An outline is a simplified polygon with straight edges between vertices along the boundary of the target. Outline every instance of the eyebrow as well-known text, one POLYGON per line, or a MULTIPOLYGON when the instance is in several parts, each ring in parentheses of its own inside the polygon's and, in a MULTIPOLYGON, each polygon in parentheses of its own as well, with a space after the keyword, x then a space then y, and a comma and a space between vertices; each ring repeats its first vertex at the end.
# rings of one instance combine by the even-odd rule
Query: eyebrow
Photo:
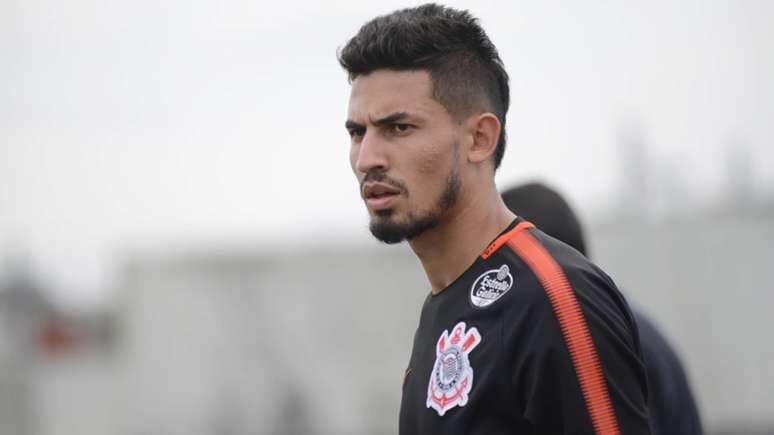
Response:
MULTIPOLYGON (((404 119, 410 117, 410 114, 407 112, 395 112, 370 122, 376 126, 387 125, 404 119)), ((345 123, 345 128, 350 129, 361 129, 365 128, 365 125, 348 119, 345 123)))
POLYGON ((345 127, 347 130, 351 130, 364 129, 365 127, 364 125, 351 120, 347 120, 345 123, 345 127))
POLYGON ((372 120, 372 123, 377 126, 386 125, 402 120, 409 117, 409 113, 405 112, 395 112, 376 120, 372 120))

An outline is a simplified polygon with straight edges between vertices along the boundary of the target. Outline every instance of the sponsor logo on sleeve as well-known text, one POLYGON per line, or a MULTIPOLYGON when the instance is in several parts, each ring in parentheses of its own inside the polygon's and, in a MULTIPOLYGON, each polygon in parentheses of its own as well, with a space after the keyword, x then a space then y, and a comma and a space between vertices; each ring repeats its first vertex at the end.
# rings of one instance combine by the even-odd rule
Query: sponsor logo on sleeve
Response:
POLYGON ((472 304, 477 307, 482 308, 489 306, 510 290, 513 284, 513 279, 508 266, 504 264, 498 269, 489 270, 478 277, 472 285, 470 297, 472 304))

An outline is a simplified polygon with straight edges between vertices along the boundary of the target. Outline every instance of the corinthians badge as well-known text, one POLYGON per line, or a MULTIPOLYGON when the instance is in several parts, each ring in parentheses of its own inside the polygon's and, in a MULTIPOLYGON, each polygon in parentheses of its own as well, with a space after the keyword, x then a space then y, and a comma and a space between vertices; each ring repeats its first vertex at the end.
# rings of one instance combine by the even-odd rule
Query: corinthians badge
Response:
POLYGON ((486 307, 490 305, 509 291, 513 284, 513 278, 507 265, 503 264, 499 269, 490 270, 479 276, 476 280, 471 288, 470 299, 473 305, 480 308, 486 307))
POLYGON ((481 341, 481 337, 476 328, 472 327, 466 331, 466 326, 465 322, 459 322, 452 330, 451 335, 445 329, 436 345, 436 360, 431 373, 428 388, 427 407, 435 409, 440 416, 444 415, 448 410, 456 406, 464 406, 468 400, 468 395, 473 385, 473 371, 469 361, 468 355, 481 341))

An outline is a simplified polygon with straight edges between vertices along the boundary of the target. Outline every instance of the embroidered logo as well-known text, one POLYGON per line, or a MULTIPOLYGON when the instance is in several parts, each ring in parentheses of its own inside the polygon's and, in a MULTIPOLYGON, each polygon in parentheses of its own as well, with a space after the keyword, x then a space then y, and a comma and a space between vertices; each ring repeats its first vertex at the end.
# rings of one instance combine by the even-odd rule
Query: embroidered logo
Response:
POLYGON ((508 266, 504 264, 498 269, 494 269, 486 272, 478 277, 471 287, 471 295, 470 293, 471 303, 475 306, 481 308, 489 306, 509 291, 513 284, 513 279, 508 266))
POLYGON ((426 406, 436 410, 439 416, 443 416, 448 410, 456 406, 464 406, 468 401, 468 395, 473 385, 473 370, 469 361, 468 355, 481 341, 481 337, 476 328, 472 327, 466 331, 466 326, 465 322, 459 322, 452 330, 451 334, 445 329, 436 345, 436 360, 430 376, 426 406))

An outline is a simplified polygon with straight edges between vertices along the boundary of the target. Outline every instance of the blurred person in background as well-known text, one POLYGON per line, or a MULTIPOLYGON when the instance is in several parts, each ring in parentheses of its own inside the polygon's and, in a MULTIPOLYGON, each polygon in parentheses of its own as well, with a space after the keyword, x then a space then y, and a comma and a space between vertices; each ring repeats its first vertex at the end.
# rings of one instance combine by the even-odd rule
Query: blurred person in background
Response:
MULTIPOLYGON (((679 358, 666 339, 651 321, 634 307, 632 311, 638 326, 640 342, 648 377, 648 399, 651 433, 655 435, 702 435, 702 427, 697 408, 685 371, 679 358)), ((503 200, 508 208, 518 216, 531 222, 546 234, 567 244, 586 256, 589 256, 581 223, 567 202, 558 192, 543 184, 534 182, 509 188, 502 193, 503 200)))
POLYGON ((509 103, 508 77, 496 48, 471 13, 431 4, 397 11, 368 21, 339 52, 339 61, 348 74, 351 86, 346 128, 351 138, 350 162, 370 217, 370 230, 377 239, 389 244, 407 241, 424 268, 431 289, 424 304, 404 380, 399 421, 399 434, 463 434, 467 435, 526 434, 648 434, 647 385, 636 325, 627 305, 610 278, 577 251, 548 236, 506 208, 493 180, 505 150, 505 118, 509 103))

